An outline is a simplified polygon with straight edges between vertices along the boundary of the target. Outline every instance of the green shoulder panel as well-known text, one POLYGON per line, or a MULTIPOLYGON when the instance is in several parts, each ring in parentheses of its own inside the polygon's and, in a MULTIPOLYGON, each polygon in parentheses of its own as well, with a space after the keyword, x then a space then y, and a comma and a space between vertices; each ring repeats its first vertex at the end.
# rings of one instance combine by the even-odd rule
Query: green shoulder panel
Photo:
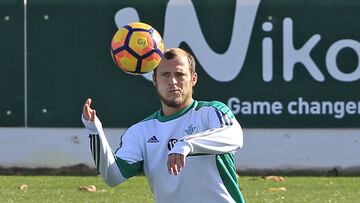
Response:
POLYGON ((128 163, 124 160, 120 159, 120 158, 115 156, 116 163, 120 171, 123 176, 124 177, 128 179, 129 178, 133 176, 137 175, 141 172, 143 171, 143 161, 141 161, 131 164, 128 163))
POLYGON ((166 122, 167 121, 172 120, 181 116, 188 112, 190 109, 195 107, 195 110, 198 110, 203 107, 213 107, 217 109, 228 116, 230 118, 235 118, 234 114, 231 111, 228 106, 223 103, 224 102, 216 101, 194 101, 191 105, 179 112, 173 115, 169 116, 162 116, 160 112, 162 110, 159 110, 155 112, 151 115, 141 121, 142 122, 148 121, 149 120, 156 119, 162 122, 166 122))
POLYGON ((155 112, 151 115, 139 122, 143 122, 154 119, 157 119, 159 112, 160 111, 157 111, 155 112))
POLYGON ((234 114, 231 111, 228 106, 223 103, 224 102, 216 101, 198 101, 198 106, 197 104, 196 110, 200 109, 202 107, 209 107, 209 106, 213 107, 217 109, 231 118, 235 118, 234 114))

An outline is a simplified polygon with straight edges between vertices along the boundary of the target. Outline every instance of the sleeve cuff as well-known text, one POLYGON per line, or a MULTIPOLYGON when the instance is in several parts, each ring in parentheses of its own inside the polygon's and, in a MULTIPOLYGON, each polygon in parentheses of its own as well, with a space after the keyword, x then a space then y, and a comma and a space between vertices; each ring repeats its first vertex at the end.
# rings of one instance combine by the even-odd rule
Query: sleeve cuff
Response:
POLYGON ((175 154, 173 153, 181 154, 185 156, 187 156, 192 151, 192 147, 191 146, 188 142, 184 141, 178 141, 171 150, 168 154, 175 154))
POLYGON ((84 117, 85 116, 81 115, 81 119, 85 127, 85 130, 88 135, 95 134, 99 134, 99 131, 97 127, 97 126, 98 121, 101 127, 101 122, 99 121, 97 117, 96 117, 94 122, 87 121, 84 117))

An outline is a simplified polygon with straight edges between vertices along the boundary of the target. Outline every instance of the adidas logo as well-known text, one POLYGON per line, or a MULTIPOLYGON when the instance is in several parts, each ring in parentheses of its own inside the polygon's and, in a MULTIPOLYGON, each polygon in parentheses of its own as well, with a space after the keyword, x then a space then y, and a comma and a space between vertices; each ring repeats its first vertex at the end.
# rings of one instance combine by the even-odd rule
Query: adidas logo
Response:
POLYGON ((155 137, 157 136, 152 136, 151 138, 146 141, 149 143, 157 143, 160 141, 155 137))

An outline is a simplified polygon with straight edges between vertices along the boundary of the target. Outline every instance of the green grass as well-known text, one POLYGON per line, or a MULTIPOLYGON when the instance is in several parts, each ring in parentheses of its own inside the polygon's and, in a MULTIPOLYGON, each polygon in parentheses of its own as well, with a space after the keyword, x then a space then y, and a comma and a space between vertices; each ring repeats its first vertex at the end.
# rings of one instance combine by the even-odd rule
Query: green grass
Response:
MULTIPOLYGON (((154 202, 145 177, 141 176, 134 177, 119 186, 113 188, 107 187, 99 176, 0 176, 0 202, 4 203, 17 202, 91 202, 123 202, 125 203, 154 202), (96 185, 97 189, 95 193, 80 191, 78 187, 86 185, 96 185), (23 184, 28 184, 28 189, 23 191, 18 188, 23 184)), ((244 176, 240 178, 241 184, 241 189, 247 201, 251 203, 256 202, 306 202, 323 203, 336 202, 340 203, 355 202, 359 202, 360 194, 360 177, 285 177, 285 182, 276 182, 265 180, 260 177, 250 176, 244 176), (287 191, 280 191, 274 192, 268 190, 274 187, 285 187, 287 191)))
POLYGON ((340 203, 351 203, 359 202, 360 194, 360 177, 285 177, 285 182, 275 182, 256 177, 240 177, 241 184, 240 188, 241 188, 247 201, 251 203, 254 202, 274 203, 283 202, 302 202, 311 203, 309 202, 318 203, 331 203, 335 202, 340 203), (288 191, 282 191, 274 192, 268 190, 275 187, 285 187, 288 191))
POLYGON ((140 176, 132 178, 125 183, 113 188, 109 187, 103 182, 101 177, 97 176, 0 176, 0 203, 21 202, 31 202, 35 203, 42 202, 47 202, 51 203, 58 202, 72 202, 76 203, 87 202, 114 202, 125 203, 154 202, 152 196, 145 178, 140 176), (94 193, 79 190, 79 186, 85 186, 87 185, 95 185, 98 190, 94 193), (21 184, 27 184, 29 188, 25 191, 18 189, 21 184))

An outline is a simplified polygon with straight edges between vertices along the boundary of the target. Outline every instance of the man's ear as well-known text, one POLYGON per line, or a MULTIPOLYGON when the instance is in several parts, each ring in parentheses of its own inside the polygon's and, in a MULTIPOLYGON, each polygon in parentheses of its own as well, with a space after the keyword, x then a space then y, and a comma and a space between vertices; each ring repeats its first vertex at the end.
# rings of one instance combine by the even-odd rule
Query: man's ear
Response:
POLYGON ((195 71, 192 75, 192 86, 195 86, 197 82, 198 76, 196 72, 195 71))

